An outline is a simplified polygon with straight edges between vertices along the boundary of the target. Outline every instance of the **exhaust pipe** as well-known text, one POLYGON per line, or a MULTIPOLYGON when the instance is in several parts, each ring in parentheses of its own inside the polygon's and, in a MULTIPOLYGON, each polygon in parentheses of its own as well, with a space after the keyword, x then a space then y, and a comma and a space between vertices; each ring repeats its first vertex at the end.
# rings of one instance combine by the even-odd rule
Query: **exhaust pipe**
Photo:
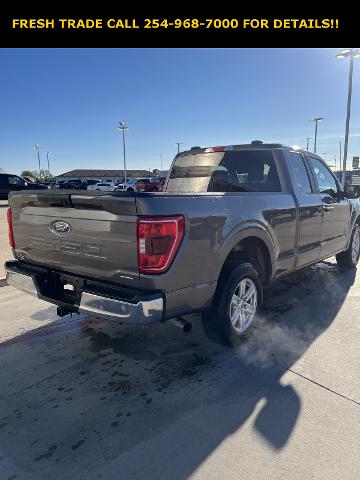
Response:
POLYGON ((175 318, 170 320, 172 324, 182 329, 184 333, 187 333, 191 331, 192 329, 192 324, 193 323, 189 322, 182 317, 177 317, 175 318))

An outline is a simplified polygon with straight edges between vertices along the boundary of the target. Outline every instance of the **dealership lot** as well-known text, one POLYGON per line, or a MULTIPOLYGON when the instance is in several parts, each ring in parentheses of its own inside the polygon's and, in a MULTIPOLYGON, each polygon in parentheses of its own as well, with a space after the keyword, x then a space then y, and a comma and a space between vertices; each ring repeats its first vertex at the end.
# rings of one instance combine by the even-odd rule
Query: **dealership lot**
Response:
POLYGON ((0 470, 3 479, 113 479, 156 479, 322 478, 359 478, 360 413, 359 348, 360 335, 359 278, 353 271, 341 272, 333 261, 321 263, 276 283, 266 292, 264 313, 239 350, 231 351, 210 342, 203 333, 197 317, 193 317, 193 331, 185 334, 173 323, 143 328, 128 327, 83 315, 58 319, 55 307, 8 287, 0 288, 1 319, 0 325, 0 470))

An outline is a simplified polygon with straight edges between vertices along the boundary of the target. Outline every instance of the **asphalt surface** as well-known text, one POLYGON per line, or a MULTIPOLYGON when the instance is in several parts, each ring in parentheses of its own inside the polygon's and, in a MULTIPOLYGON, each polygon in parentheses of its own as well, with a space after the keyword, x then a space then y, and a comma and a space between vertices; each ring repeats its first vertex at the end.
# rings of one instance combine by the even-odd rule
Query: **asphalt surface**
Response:
POLYGON ((360 335, 359 314, 359 278, 354 271, 340 272, 334 263, 322 263, 275 284, 266 292, 264 312, 249 336, 237 350, 231 351, 208 341, 204 335, 198 318, 193 316, 193 330, 186 335, 172 323, 144 328, 134 328, 85 316, 57 319, 54 307, 7 287, 0 288, 0 480, 77 479, 144 479, 148 480, 219 479, 360 479, 360 397, 359 352, 360 335))

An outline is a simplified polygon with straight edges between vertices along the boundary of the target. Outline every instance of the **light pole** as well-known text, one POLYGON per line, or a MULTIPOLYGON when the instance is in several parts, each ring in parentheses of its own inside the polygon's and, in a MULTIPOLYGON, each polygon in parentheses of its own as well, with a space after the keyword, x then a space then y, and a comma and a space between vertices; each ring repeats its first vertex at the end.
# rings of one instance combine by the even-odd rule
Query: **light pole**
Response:
POLYGON ((340 142, 340 151, 339 166, 339 172, 341 169, 342 153, 342 143, 340 140, 339 144, 340 142))
POLYGON ((129 129, 128 128, 125 121, 120 121, 119 123, 118 121, 118 125, 117 129, 121 132, 122 132, 123 142, 123 152, 124 172, 124 183, 126 186, 127 180, 126 161, 126 156, 125 137, 125 131, 129 129))
POLYGON ((342 180, 342 185, 344 189, 345 184, 346 170, 346 166, 348 146, 349 129, 350 119, 351 106, 352 88, 353 64, 353 57, 360 57, 360 49, 347 48, 342 50, 337 54, 337 58, 341 58, 339 59, 350 57, 349 71, 348 90, 347 108, 346 123, 344 145, 343 165, 342 180))
POLYGON ((163 153, 161 153, 160 156, 160 165, 161 163, 160 167, 161 166, 160 170, 162 173, 163 167, 163 153))
POLYGON ((49 161, 49 158, 50 152, 48 152, 46 153, 47 163, 47 168, 50 173, 49 161))
POLYGON ((39 169, 39 175, 40 177, 41 164, 40 159, 40 155, 39 150, 40 152, 40 146, 39 144, 35 144, 34 148, 37 152, 38 165, 39 169))
POLYGON ((179 155, 180 151, 180 145, 184 144, 181 142, 176 142, 178 153, 179 155))
POLYGON ((324 120, 324 117, 316 117, 310 120, 311 121, 315 122, 315 127, 314 144, 314 153, 316 153, 317 139, 318 122, 324 120))
POLYGON ((307 144, 306 147, 307 152, 309 149, 309 141, 312 140, 312 137, 306 137, 307 144))

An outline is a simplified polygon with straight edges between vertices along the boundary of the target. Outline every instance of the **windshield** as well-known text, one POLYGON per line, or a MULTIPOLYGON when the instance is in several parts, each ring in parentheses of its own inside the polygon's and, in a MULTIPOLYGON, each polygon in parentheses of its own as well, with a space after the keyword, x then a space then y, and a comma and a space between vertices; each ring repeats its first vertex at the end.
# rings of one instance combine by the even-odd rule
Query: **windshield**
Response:
POLYGON ((34 180, 33 182, 29 177, 20 177, 20 178, 29 184, 34 184, 34 180))

